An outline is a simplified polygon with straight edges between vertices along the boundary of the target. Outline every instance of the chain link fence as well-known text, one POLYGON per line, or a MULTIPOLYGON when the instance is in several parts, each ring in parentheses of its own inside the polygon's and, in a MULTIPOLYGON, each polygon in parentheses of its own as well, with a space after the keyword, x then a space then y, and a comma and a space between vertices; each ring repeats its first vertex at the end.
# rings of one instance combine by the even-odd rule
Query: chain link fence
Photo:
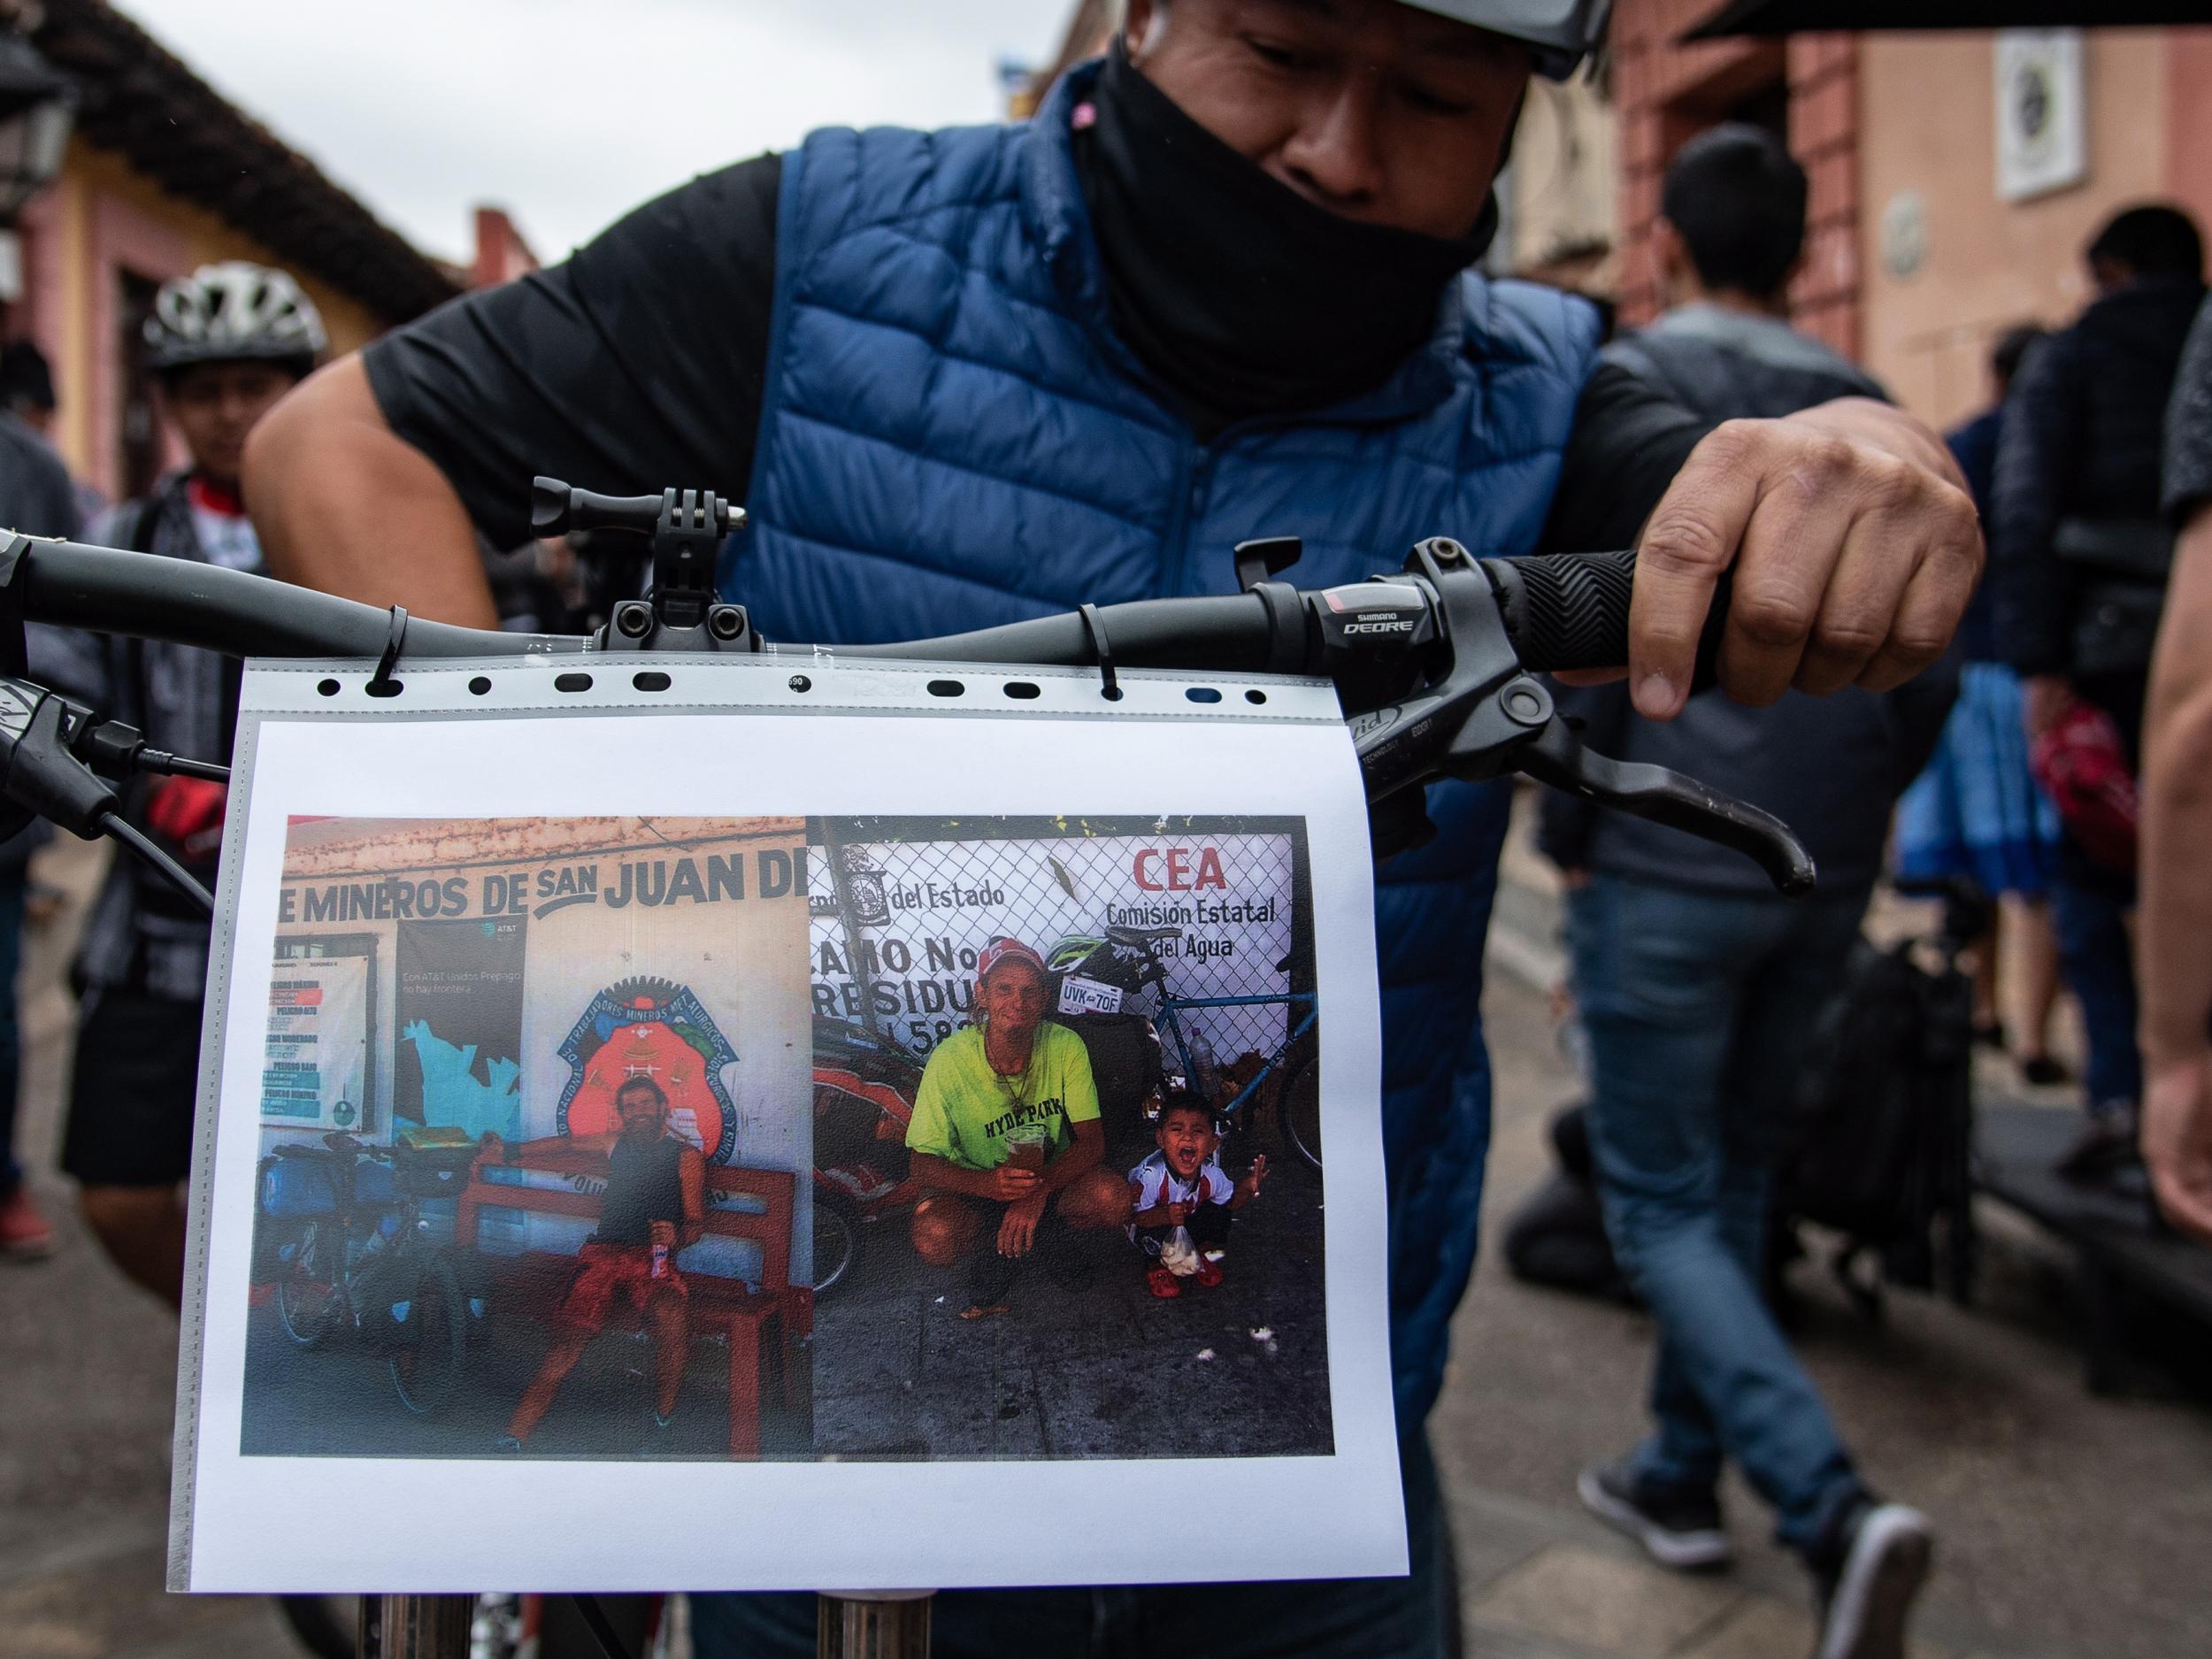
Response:
MULTIPOLYGON (((1158 957, 1171 996, 1200 999, 1278 996, 1310 987, 1310 928, 1299 899, 1304 888, 1303 825, 1296 819, 1237 818, 1005 819, 847 818, 818 820, 810 855, 815 1012, 853 1022, 920 1056, 973 1018, 976 954, 995 936, 1018 938, 1062 969, 1091 956, 1079 977, 1133 983, 1136 953, 1125 946, 1087 954, 1080 941, 1103 941, 1109 926, 1160 931, 1148 947, 1158 957)), ((1179 1010, 1184 1039, 1228 1069, 1247 1055, 1271 1057, 1290 1029, 1286 1003, 1179 1010)), ((1157 993, 1125 999, 1121 1012, 1156 1017, 1157 993)), ((1171 1042, 1163 1057, 1169 1071, 1184 1070, 1171 1042)))

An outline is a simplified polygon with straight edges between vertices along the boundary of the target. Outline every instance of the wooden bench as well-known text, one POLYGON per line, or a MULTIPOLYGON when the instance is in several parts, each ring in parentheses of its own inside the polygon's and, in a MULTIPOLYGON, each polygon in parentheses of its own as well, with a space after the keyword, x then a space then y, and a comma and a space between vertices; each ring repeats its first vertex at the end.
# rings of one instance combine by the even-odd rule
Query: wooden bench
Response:
POLYGON ((2085 1329, 2087 1386, 2094 1393, 2109 1393, 2116 1384, 2123 1293, 2130 1291, 2150 1297, 2198 1325, 2212 1326, 2212 1248, 2152 1226, 2147 1202, 2067 1181, 2054 1170, 2082 1122, 2078 1113, 2018 1104, 1992 1103, 1977 1112, 1977 1184, 1981 1191, 2025 1215, 2072 1248, 2079 1264, 2085 1329))
MULTIPOLYGON (((812 1290, 789 1282, 796 1177, 792 1171, 708 1166, 704 1233, 753 1241, 762 1249, 760 1284, 686 1269, 692 1330, 720 1330, 726 1339, 729 1377, 729 1453, 733 1459, 756 1460, 760 1455, 760 1370, 764 1326, 780 1342, 780 1388, 786 1409, 795 1409, 804 1395, 803 1343, 811 1334, 812 1290), (716 1202, 732 1195, 758 1201, 758 1208, 743 1209, 716 1202)), ((549 1148, 512 1164, 478 1156, 457 1204, 455 1244, 464 1249, 478 1250, 481 1210, 490 1207, 597 1220, 603 1202, 596 1193, 486 1179, 486 1169, 524 1169, 605 1182, 608 1166, 603 1156, 549 1148)), ((482 1256, 496 1286, 543 1317, 550 1316, 578 1269, 575 1256, 531 1250, 514 1256, 482 1256)))

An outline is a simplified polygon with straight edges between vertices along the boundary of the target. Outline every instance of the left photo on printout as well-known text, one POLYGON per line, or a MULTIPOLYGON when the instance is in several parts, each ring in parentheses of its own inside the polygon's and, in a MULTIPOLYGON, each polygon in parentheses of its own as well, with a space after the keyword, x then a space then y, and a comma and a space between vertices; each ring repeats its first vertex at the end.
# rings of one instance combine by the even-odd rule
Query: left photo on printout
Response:
POLYGON ((288 825, 262 1078, 241 1452, 250 1456, 810 1458, 812 1180, 806 823, 798 818, 292 818, 288 825))

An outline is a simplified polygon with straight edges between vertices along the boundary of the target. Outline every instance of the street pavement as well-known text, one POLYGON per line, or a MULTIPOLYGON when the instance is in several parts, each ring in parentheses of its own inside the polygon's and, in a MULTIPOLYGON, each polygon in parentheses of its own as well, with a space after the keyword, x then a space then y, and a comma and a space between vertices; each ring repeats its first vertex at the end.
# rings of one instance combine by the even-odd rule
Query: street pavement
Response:
MULTIPOLYGON (((69 895, 69 909, 57 920, 27 931, 20 993, 26 1056, 17 1149, 61 1238, 56 1256, 41 1263, 0 1263, 0 1653, 15 1659, 288 1659, 298 1652, 269 1601, 256 1598, 184 1598, 164 1593, 177 1321, 168 1309, 123 1280, 79 1223, 66 1183, 53 1173, 59 1146, 63 1082, 73 1011, 63 983, 84 903, 105 863, 100 849, 67 840, 41 856, 38 870, 69 895)), ((334 1505, 333 1525, 343 1525, 342 1506, 334 1505)))
MULTIPOLYGON (((2212 1412, 2146 1368, 2121 1398, 2084 1393, 2063 1261, 2030 1229, 1991 1211, 1981 1299, 1970 1311, 1916 1294, 1893 1295, 1885 1325, 1870 1328, 1809 1268, 1800 1268, 1802 1350, 1874 1482, 1930 1512, 1940 1540, 1916 1655, 1932 1659, 2199 1659, 2212 1649, 2204 1550, 2212 1535, 2212 1412)), ((1455 1325, 1453 1368, 1431 1427, 1449 1494, 1471 1655, 1511 1659, 1792 1659, 1809 1649, 1805 1584, 1791 1560, 1768 1542, 1762 1505, 1738 1485, 1727 1493, 1739 1564, 1722 1575, 1663 1574, 1574 1504, 1576 1471, 1619 1449, 1638 1433, 1650 1327, 1638 1312, 1517 1285, 1488 1247, 1455 1325)), ((69 1009, 59 987, 66 936, 52 928, 35 936, 23 984, 30 1025, 23 1148, 63 1233, 61 1251, 46 1263, 0 1270, 0 1652, 13 1659, 280 1659, 294 1650, 266 1601, 166 1596, 160 1591, 175 1334, 168 1312, 121 1283, 75 1223, 53 1167, 69 1009)), ((1486 1006, 1498 1074, 1498 1119, 1486 1203, 1489 1233, 1546 1171, 1545 1123, 1575 1083, 1552 1035, 1543 988, 1556 960, 1543 872, 1517 859, 1491 951, 1486 1006)), ((92 869, 73 848, 60 873, 81 894, 92 869)), ((344 1528, 343 1494, 334 1494, 330 1525, 344 1528)))
MULTIPOLYGON (((394 1387, 387 1353, 357 1333, 339 1332, 313 1351, 300 1348, 283 1333, 273 1302, 258 1299, 249 1314, 242 1450, 250 1455, 483 1459, 502 1455, 495 1448, 550 1344, 549 1325, 494 1295, 489 1317, 470 1337, 465 1384, 435 1416, 419 1417, 405 1410, 394 1387)), ((616 1325, 594 1342, 564 1383, 523 1456, 573 1460, 645 1455, 661 1459, 718 1460, 728 1455, 728 1362, 725 1337, 708 1330, 696 1331, 673 1422, 664 1433, 655 1431, 656 1372, 651 1344, 641 1331, 616 1325)), ((810 1454, 803 1401, 790 1406, 778 1399, 779 1371, 765 1365, 757 1425, 764 1459, 803 1459, 810 1454)))
MULTIPOLYGON (((1320 1179, 1265 1125, 1225 1142, 1224 1165, 1241 1175, 1256 1150, 1270 1157, 1262 1192, 1233 1221, 1221 1286, 1162 1301, 1148 1292, 1140 1256, 1118 1233, 1073 1239, 1067 1247, 1073 1274, 1033 1263, 1014 1280, 1007 1315, 965 1322, 965 1269, 928 1269, 912 1256, 902 1216, 866 1229, 854 1279, 818 1306, 814 1342, 815 1446, 821 1454, 858 1458, 1153 1457, 1318 1455, 1332 1447, 1321 1264, 1320 1179)), ((1140 1149, 1132 1146, 1112 1162, 1126 1168, 1140 1149)))
MULTIPOLYGON (((1862 1321, 1816 1264, 1800 1264, 1793 1279, 1804 1314, 1795 1340, 1877 1489, 1925 1509, 1938 1531, 1938 1559, 1919 1624, 1927 1659, 2199 1659, 2212 1650, 2206 1548, 2212 1537, 2212 1412, 2154 1367, 2142 1369, 2121 1398, 2095 1399, 2084 1391, 2068 1259, 2006 1210, 1982 1206, 1985 1256, 1974 1309, 1911 1293, 1892 1294, 1881 1327, 1862 1321)), ((1791 1557, 1770 1543, 1765 1507, 1732 1476, 1724 1495, 1739 1565, 1725 1574, 1685 1578, 1648 1566, 1633 1546, 1578 1511, 1571 1492, 1578 1470, 1621 1452, 1640 1434, 1651 1325, 1639 1311, 1517 1284, 1494 1246, 1505 1217, 1548 1169, 1548 1119, 1578 1093, 1574 1072, 1552 1039, 1546 993, 1558 972, 1555 902, 1548 872, 1516 841, 1488 956, 1486 1011, 1498 1077, 1483 1259, 1455 1323, 1453 1367, 1432 1426, 1454 1503, 1471 1654, 1509 1659, 1741 1659, 1809 1652, 1807 1582, 1791 1557)), ((2008 1067, 1986 1068, 1982 1088, 2009 1087, 2008 1067)))

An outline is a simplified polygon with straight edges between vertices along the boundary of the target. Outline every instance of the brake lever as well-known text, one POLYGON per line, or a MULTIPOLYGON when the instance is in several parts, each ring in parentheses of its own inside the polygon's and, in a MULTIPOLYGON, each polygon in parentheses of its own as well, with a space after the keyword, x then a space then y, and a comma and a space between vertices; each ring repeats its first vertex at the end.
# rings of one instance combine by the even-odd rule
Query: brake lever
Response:
POLYGON ((1422 844, 1433 835, 1417 780, 1439 774, 1476 782, 1518 771, 1545 784, 1733 849, 1752 858, 1786 895, 1811 892, 1816 877, 1813 860, 1790 828, 1772 815, 1667 769, 1647 764, 1618 762, 1588 749, 1556 709, 1545 685, 1522 668, 1492 576, 1449 538, 1433 538, 1416 545, 1400 577, 1375 579, 1380 583, 1412 581, 1429 600, 1448 657, 1426 682, 1390 703, 1355 714, 1348 721, 1371 804, 1371 833, 1379 859, 1422 844))
POLYGON ((1513 755, 1516 768, 1536 780, 1609 807, 1738 850, 1754 860, 1785 896, 1800 897, 1814 890, 1817 871, 1810 855, 1786 825, 1765 810, 1717 791, 1681 773, 1651 764, 1618 762, 1587 749, 1566 718, 1555 714, 1513 755))
MULTIPOLYGON (((1499 694, 1509 682, 1525 679, 1497 603, 1463 547, 1445 538, 1432 538, 1415 546, 1400 577, 1371 579, 1366 588, 1382 594, 1412 591, 1432 618, 1432 626, 1399 636, 1419 649, 1442 649, 1435 674, 1396 700, 1355 714, 1348 722, 1371 810, 1439 770, 1471 780, 1507 769, 1498 750, 1525 734, 1520 726, 1506 722, 1499 694)), ((1425 841, 1430 834, 1419 815, 1407 816, 1400 801, 1395 821, 1415 833, 1409 841, 1400 830, 1378 841, 1378 856, 1425 841)), ((1359 588, 1332 590, 1325 597, 1331 611, 1351 615, 1364 597, 1359 588)), ((1323 666, 1335 679, 1335 664, 1324 657, 1323 666)), ((1403 617, 1408 611, 1394 609, 1380 614, 1403 617)))
MULTIPOLYGON (((88 841, 108 835, 146 863, 192 902, 211 913, 215 901, 187 872, 119 815, 119 799, 115 784, 146 751, 134 729, 119 726, 122 737, 100 744, 92 711, 27 680, 0 677, 0 837, 12 834, 35 818, 43 818, 88 841), (95 767, 96 760, 114 769, 111 776, 95 767)), ((178 758, 156 752, 162 761, 178 758)))

